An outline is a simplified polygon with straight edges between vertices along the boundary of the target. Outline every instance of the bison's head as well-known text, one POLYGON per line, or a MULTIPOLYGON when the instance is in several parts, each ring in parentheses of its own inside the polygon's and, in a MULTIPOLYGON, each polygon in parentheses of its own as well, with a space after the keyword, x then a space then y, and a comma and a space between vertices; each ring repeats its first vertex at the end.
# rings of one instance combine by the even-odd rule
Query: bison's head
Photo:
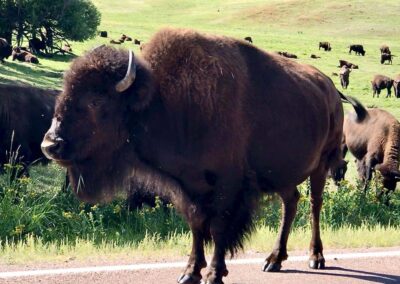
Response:
POLYGON ((63 91, 57 102, 51 127, 45 135, 41 146, 44 154, 50 159, 67 168, 73 188, 80 198, 89 201, 109 200, 116 190, 126 186, 128 173, 133 168, 129 165, 135 161, 134 152, 133 137, 128 126, 135 120, 135 115, 147 106, 151 98, 151 73, 144 63, 134 57, 132 52, 101 46, 74 60, 69 71, 65 74, 63 91))
POLYGON ((345 175, 347 171, 347 166, 348 162, 344 160, 341 160, 337 166, 333 169, 331 169, 331 175, 336 185, 339 185, 340 181, 344 180, 345 179, 345 175))

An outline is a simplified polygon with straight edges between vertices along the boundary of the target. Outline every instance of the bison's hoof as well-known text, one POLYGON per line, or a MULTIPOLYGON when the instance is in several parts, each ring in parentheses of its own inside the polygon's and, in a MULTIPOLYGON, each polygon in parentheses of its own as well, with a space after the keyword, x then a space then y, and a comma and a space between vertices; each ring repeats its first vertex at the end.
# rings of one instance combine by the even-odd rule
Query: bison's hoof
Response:
POLYGON ((266 272, 278 272, 280 271, 282 266, 281 263, 272 263, 266 262, 263 267, 263 271, 266 272))
POLYGON ((325 261, 322 257, 322 259, 316 260, 310 260, 309 263, 309 267, 312 269, 324 269, 325 267, 325 261))
POLYGON ((181 284, 200 284, 201 282, 201 278, 200 276, 196 276, 188 274, 182 274, 177 280, 178 283, 181 284))

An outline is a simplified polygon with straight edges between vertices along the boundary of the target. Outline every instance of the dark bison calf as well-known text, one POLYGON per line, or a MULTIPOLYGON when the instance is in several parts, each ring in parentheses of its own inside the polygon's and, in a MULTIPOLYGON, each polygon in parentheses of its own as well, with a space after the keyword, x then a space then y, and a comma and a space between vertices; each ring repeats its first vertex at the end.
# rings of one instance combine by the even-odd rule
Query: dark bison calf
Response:
POLYGON ((384 61, 388 61, 389 64, 392 64, 392 58, 395 56, 387 53, 383 53, 382 52, 381 57, 380 63, 383 64, 386 62, 384 61))
POLYGON ((325 51, 331 51, 332 47, 331 49, 331 46, 329 42, 319 42, 319 51, 322 47, 325 51))
POLYGON ((341 67, 345 66, 352 69, 357 69, 359 68, 358 65, 356 65, 348 61, 344 60, 339 60, 339 67, 341 67))
MULTIPOLYGON (((383 178, 383 186, 390 191, 394 191, 396 187, 396 183, 400 180, 399 163, 398 159, 400 146, 400 124, 395 117, 386 111, 376 108, 367 110, 360 104, 354 113, 347 114, 344 121, 342 147, 344 157, 348 150, 357 160, 357 170, 360 178, 364 183, 364 191, 366 189, 374 171, 379 171, 383 178)), ((335 178, 343 179, 345 175, 345 170, 342 170, 335 178)))
POLYGON ((0 62, 4 63, 4 58, 8 59, 8 57, 12 55, 12 46, 8 43, 6 39, 2 38, 0 38, 0 62))
POLYGON ((356 44, 354 45, 350 45, 349 48, 349 53, 350 55, 352 51, 354 51, 356 55, 360 55, 365 56, 365 52, 366 53, 364 49, 363 45, 356 44))
POLYGON ((29 47, 32 53, 38 54, 39 52, 43 50, 44 51, 47 53, 46 45, 45 41, 41 40, 37 38, 33 38, 28 41, 29 45, 29 47))
POLYGON ((347 66, 343 66, 340 71, 340 80, 342 88, 347 89, 347 88, 349 84, 349 77, 351 70, 347 66))
POLYGON ((399 74, 396 76, 395 77, 393 81, 393 86, 396 98, 400 98, 400 74, 399 74))
POLYGON ((376 75, 372 78, 374 79, 371 81, 373 92, 373 97, 375 97, 375 94, 379 97, 381 90, 386 88, 387 90, 387 96, 385 97, 391 97, 391 89, 393 85, 393 80, 390 78, 386 76, 382 75, 376 75))

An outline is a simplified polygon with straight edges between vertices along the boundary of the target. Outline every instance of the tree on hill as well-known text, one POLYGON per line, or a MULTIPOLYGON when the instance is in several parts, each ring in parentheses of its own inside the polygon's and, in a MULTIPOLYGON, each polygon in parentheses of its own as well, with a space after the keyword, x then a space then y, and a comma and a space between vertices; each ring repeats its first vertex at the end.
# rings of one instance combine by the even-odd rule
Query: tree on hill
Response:
POLYGON ((39 38, 50 49, 60 49, 62 42, 70 40, 77 41, 83 41, 92 38, 96 35, 97 28, 100 23, 101 16, 98 10, 90 0, 0 0, 0 36, 4 36, 13 34, 19 47, 25 39, 39 38))

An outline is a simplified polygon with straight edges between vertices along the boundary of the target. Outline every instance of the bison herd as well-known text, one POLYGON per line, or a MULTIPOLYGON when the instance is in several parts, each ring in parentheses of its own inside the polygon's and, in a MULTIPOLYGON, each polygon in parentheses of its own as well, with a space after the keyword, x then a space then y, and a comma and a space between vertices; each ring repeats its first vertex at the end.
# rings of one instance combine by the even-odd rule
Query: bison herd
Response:
MULTIPOLYGON (((345 153, 349 150, 357 160, 358 173, 366 189, 374 171, 382 173, 384 187, 393 191, 400 178, 398 166, 400 124, 391 114, 379 109, 367 109, 356 99, 346 96, 336 89, 331 79, 312 66, 297 63, 286 55, 266 52, 251 44, 252 39, 238 40, 227 37, 202 34, 191 30, 167 29, 158 32, 146 44, 141 57, 134 56, 133 52, 102 45, 73 60, 70 70, 65 72, 62 91, 40 89, 40 87, 0 84, 1 162, 6 161, 10 138, 13 134, 15 145, 19 144, 22 161, 27 165, 41 158, 40 147, 45 156, 67 169, 72 188, 80 199, 90 202, 109 201, 120 190, 132 193, 143 191, 162 197, 171 202, 188 223, 193 237, 192 249, 187 265, 177 282, 188 284, 199 284, 202 278, 201 270, 207 266, 203 246, 211 240, 215 246, 204 283, 217 284, 228 274, 224 256, 229 252, 233 254, 242 247, 244 238, 253 228, 253 220, 262 194, 277 193, 283 202, 282 223, 275 246, 263 265, 265 272, 279 272, 283 261, 287 259, 287 242, 299 198, 298 185, 309 178, 311 189, 310 195, 312 231, 309 264, 312 269, 323 269, 325 265, 319 222, 325 180, 330 172, 336 181, 343 179, 346 173, 345 153), (342 102, 350 104, 356 111, 344 117, 342 102)), ((400 76, 393 79, 376 76, 373 83, 374 93, 378 95, 381 89, 395 87, 396 96, 400 76)), ((342 87, 347 89, 350 71, 357 65, 342 61, 340 75, 342 87)), ((17 50, 2 49, 3 43, 0 39, 0 55, 6 58, 17 50)), ((349 50, 365 56, 364 48, 353 44, 349 50)), ((328 51, 332 49, 329 43, 322 41, 318 47, 328 51)))

